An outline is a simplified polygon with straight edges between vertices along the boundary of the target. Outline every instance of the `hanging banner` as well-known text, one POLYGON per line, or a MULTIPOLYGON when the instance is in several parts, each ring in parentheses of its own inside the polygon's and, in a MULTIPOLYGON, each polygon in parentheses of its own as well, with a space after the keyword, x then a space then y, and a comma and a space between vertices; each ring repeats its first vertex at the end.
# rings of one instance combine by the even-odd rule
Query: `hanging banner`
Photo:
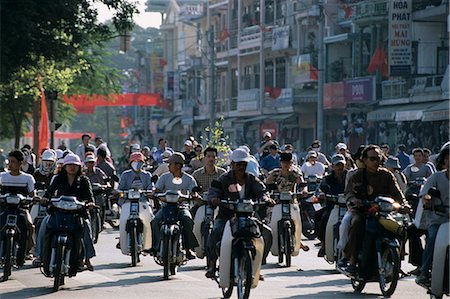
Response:
POLYGON ((293 87, 295 87, 300 84, 315 81, 315 78, 312 78, 311 71, 313 68, 311 63, 311 59, 310 54, 302 54, 304 55, 293 56, 291 62, 291 83, 293 87))
POLYGON ((344 98, 346 103, 357 103, 374 101, 376 98, 375 92, 376 88, 376 82, 374 76, 369 76, 371 77, 366 77, 344 80, 344 98))
POLYGON ((389 52, 389 60, 390 76, 395 76, 410 75, 412 59, 411 41, 412 29, 412 0, 394 0, 388 1, 389 5, 389 46, 388 44, 389 52))
POLYGON ((289 33, 290 27, 288 26, 284 26, 282 27, 273 28, 272 31, 272 51, 287 49, 289 46, 289 33))

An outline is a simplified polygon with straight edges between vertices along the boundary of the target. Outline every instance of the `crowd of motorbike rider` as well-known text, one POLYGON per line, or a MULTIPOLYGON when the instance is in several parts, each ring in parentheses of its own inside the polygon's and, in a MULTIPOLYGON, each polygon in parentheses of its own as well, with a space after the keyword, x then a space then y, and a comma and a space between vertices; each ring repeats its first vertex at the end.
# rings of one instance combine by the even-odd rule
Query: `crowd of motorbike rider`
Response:
MULTIPOLYGON (((74 196, 94 208, 95 202, 91 185, 95 183, 117 190, 129 190, 134 189, 153 190, 153 194, 173 190, 189 193, 193 204, 181 203, 179 216, 182 223, 183 246, 187 259, 196 259, 192 252, 199 244, 193 232, 193 216, 196 212, 199 198, 204 191, 210 205, 219 209, 206 249, 209 259, 206 277, 213 278, 216 272, 218 254, 216 247, 222 236, 226 222, 233 216, 233 212, 220 202, 224 199, 235 200, 242 198, 250 198, 266 202, 267 207, 259 217, 266 218, 268 209, 275 204, 267 192, 266 185, 275 183, 279 191, 307 193, 306 183, 309 177, 316 177, 320 182, 315 194, 322 202, 327 194, 335 195, 344 194, 348 207, 339 230, 339 247, 344 254, 338 265, 350 273, 356 271, 359 251, 374 244, 366 233, 363 223, 363 202, 382 195, 393 198, 402 212, 414 215, 421 201, 426 205, 430 205, 430 197, 426 196, 429 188, 434 187, 441 191, 443 204, 449 206, 449 143, 445 144, 439 153, 432 156, 430 150, 423 148, 414 148, 411 155, 406 154, 405 145, 398 145, 398 154, 390 153, 389 145, 361 145, 357 153, 351 154, 345 143, 338 143, 333 154, 328 156, 321 152, 319 139, 314 141, 304 157, 295 152, 292 144, 281 145, 266 131, 258 148, 252 153, 247 145, 241 145, 231 152, 220 153, 217 148, 200 144, 192 137, 187 138, 181 151, 174 151, 163 137, 158 142, 158 147, 153 148, 132 144, 126 147, 122 156, 114 161, 107 144, 99 137, 95 138, 95 144, 90 143, 92 137, 84 133, 81 144, 74 151, 45 149, 36 157, 28 146, 9 152, 6 159, 7 171, 0 173, 0 184, 2 193, 18 193, 36 198, 35 183, 41 182, 45 191, 39 202, 47 202, 54 197, 64 195, 74 196), (225 157, 224 161, 218 166, 218 155, 225 157)), ((411 273, 418 276, 417 281, 422 283, 429 280, 434 241, 439 225, 447 221, 445 217, 429 216, 426 224, 414 223, 408 229, 409 251, 409 262, 418 268, 411 273), (426 242, 423 248, 421 235, 426 235, 426 242)), ((24 251, 24 260, 34 255, 33 266, 41 266, 46 225, 41 225, 38 232, 34 232, 34 227, 30 215, 26 215, 27 245, 24 251)), ((156 204, 154 209, 148 209, 152 232, 152 247, 143 251, 154 255, 159 251, 161 216, 160 204, 156 204)), ((318 239, 319 257, 324 255, 325 226, 332 209, 326 205, 315 213, 315 232, 318 239)), ((93 271, 94 267, 90 259, 96 255, 88 219, 81 234, 84 246, 84 261, 80 267, 93 271)), ((359 267, 370 267, 371 259, 362 259, 366 264, 359 267)), ((308 247, 299 240, 301 249, 308 251, 308 247)), ((155 196, 149 195, 149 200, 155 200, 155 196)))

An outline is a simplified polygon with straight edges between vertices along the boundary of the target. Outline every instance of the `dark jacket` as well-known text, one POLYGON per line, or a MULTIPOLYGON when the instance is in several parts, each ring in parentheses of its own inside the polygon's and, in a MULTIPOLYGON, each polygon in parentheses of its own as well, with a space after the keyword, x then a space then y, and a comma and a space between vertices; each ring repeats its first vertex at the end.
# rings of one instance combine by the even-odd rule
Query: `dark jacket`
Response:
POLYGON ((46 198, 58 197, 64 195, 69 196, 73 196, 77 197, 77 200, 85 202, 94 202, 94 196, 93 198, 92 188, 89 180, 86 176, 82 175, 76 178, 73 184, 69 185, 67 178, 60 174, 54 178, 54 179, 47 190, 44 196, 46 198))
MULTIPOLYGON (((216 181, 212 183, 208 191, 208 200, 210 203, 213 198, 218 198, 222 200, 238 200, 240 197, 238 192, 229 192, 229 186, 237 183, 233 171, 229 171, 229 172, 222 174, 216 181)), ((262 181, 257 178, 251 174, 246 173, 245 182, 245 198, 256 200, 267 200, 267 196, 265 192, 265 186, 262 181)), ((224 206, 220 204, 219 209, 218 217, 225 219, 229 219, 233 216, 233 212, 224 206)))
POLYGON ((337 195, 342 194, 344 193, 347 170, 344 170, 343 180, 341 183, 338 179, 335 174, 334 169, 329 175, 325 176, 320 185, 320 189, 326 193, 332 195, 337 195), (329 188, 325 187, 327 184, 329 188))

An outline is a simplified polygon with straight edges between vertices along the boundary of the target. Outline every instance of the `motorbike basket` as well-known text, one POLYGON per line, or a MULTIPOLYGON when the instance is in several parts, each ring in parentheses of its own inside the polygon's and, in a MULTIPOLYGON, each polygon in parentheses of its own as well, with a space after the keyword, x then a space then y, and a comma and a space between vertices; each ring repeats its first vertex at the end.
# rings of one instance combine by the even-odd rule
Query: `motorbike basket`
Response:
POLYGON ((231 222, 231 228, 232 234, 234 238, 238 238, 242 237, 251 238, 260 237, 261 233, 257 222, 254 218, 250 217, 240 217, 238 218, 234 218, 231 222))
POLYGON ((379 224, 386 230, 396 235, 402 235, 404 229, 403 224, 395 220, 392 215, 388 214, 386 215, 380 216, 378 220, 379 224))

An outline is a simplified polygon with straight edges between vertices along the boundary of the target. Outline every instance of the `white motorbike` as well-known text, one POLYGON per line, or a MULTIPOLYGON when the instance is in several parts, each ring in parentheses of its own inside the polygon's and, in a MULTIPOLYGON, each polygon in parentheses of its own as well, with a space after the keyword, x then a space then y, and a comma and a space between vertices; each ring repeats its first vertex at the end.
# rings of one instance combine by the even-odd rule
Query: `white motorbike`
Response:
MULTIPOLYGON (((201 197, 202 205, 198 209, 195 215, 194 219, 194 223, 193 232, 195 236, 199 243, 199 246, 195 248, 195 252, 197 257, 203 259, 206 255, 207 241, 208 243, 209 236, 213 228, 214 220, 218 213, 218 209, 213 209, 207 202, 207 192, 204 192, 202 198, 201 197)), ((209 264, 207 257, 207 265, 209 264)))
POLYGON ((151 249, 152 243, 152 235, 150 222, 153 218, 153 214, 145 194, 153 192, 150 190, 133 190, 121 191, 119 190, 120 197, 124 202, 121 207, 119 228, 120 236, 120 248, 123 255, 131 255, 131 264, 134 268, 139 261, 139 257, 143 250, 151 249))
MULTIPOLYGON (((449 296, 449 266, 450 228, 450 222, 445 222, 439 226, 435 241, 434 248, 432 265, 431 280, 431 284, 418 284, 427 289, 427 293, 430 294, 430 298, 442 298, 444 294, 449 296)), ((449 207, 441 204, 431 208, 435 214, 449 218, 449 207)), ((440 192, 432 187, 427 193, 431 196, 440 199, 440 192)))
POLYGON ((339 250, 337 245, 339 241, 339 227, 342 220, 347 210, 346 201, 343 194, 335 195, 325 194, 325 205, 334 205, 329 217, 326 227, 325 234, 325 252, 324 257, 327 262, 331 264, 335 262, 340 259, 342 252, 339 250))

